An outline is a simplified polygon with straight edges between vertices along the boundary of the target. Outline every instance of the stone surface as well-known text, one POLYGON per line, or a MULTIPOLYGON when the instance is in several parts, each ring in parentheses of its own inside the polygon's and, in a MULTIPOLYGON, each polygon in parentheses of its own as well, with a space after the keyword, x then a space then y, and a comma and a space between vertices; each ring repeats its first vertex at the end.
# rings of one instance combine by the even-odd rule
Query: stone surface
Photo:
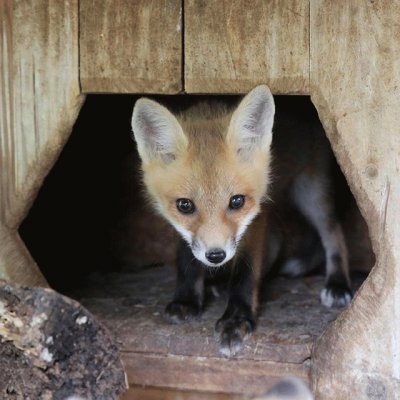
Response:
POLYGON ((126 388, 124 372, 116 345, 107 330, 86 310, 76 302, 58 294, 50 289, 34 288, 24 288, 0 281, 0 397, 6 399, 65 399, 73 395, 82 396, 86 399, 105 400, 116 399, 126 388))

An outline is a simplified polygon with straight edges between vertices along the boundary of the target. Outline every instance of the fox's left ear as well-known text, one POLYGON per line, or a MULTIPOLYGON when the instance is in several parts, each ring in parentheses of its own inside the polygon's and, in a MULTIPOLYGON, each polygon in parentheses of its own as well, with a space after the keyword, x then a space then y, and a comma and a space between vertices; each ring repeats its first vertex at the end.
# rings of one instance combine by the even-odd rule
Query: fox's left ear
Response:
POLYGON ((268 150, 272 140, 272 129, 275 111, 274 99, 269 89, 266 85, 261 85, 256 87, 247 94, 241 102, 233 114, 229 127, 227 138, 228 143, 245 159, 249 159, 256 148, 262 148, 268 150))

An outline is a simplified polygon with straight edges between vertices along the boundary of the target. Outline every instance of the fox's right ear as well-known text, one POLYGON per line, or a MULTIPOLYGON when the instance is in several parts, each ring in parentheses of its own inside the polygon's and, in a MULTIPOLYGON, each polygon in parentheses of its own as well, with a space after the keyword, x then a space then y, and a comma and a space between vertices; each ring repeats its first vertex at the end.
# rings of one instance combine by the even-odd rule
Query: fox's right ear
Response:
POLYGON ((132 127, 135 139, 137 143, 139 153, 143 163, 148 163, 156 159, 158 159, 165 163, 169 163, 175 159, 179 153, 185 150, 187 146, 187 139, 179 123, 170 111, 156 102, 146 98, 140 98, 135 104, 132 117, 132 127))

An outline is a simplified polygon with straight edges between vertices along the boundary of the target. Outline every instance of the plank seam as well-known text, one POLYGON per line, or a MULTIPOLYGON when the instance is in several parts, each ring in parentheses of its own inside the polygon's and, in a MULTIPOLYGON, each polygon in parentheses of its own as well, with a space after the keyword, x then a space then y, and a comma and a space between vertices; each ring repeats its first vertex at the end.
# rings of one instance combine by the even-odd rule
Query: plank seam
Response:
POLYGON ((185 0, 181 0, 181 89, 182 93, 186 93, 185 82, 185 0))

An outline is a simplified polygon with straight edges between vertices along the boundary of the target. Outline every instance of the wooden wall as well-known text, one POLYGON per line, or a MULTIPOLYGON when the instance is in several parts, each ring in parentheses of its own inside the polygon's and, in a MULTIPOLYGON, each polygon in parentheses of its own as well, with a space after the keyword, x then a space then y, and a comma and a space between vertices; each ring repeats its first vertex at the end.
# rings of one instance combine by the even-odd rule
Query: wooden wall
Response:
POLYGON ((299 0, 271 1, 215 0, 208 1, 200 0, 190 0, 185 2, 184 15, 184 90, 188 93, 245 93, 258 84, 267 82, 274 94, 309 94, 309 5, 307 1, 299 0))
POLYGON ((309 5, 307 1, 299 0, 269 1, 259 0, 249 3, 243 0, 189 0, 184 2, 180 0, 112 0, 102 1, 80 0, 80 77, 83 92, 92 93, 158 93, 162 94, 191 93, 245 93, 257 84, 268 82, 273 93, 294 94, 309 94, 309 5))
POLYGON ((80 93, 78 70, 78 0, 66 2, 49 2, 45 0, 25 1, 0 1, 0 52, 2 59, 0 63, 0 217, 0 278, 31 285, 46 284, 44 279, 19 237, 17 228, 28 211, 44 178, 54 162, 67 139, 84 98, 80 93))
POLYGON ((258 82, 269 83, 275 93, 302 93, 311 95, 339 161, 368 224, 377 260, 376 266, 350 306, 320 339, 313 356, 313 382, 318 399, 344 399, 399 398, 400 388, 400 242, 399 182, 400 156, 400 61, 400 3, 388 0, 364 2, 360 0, 260 1, 221 1, 190 0, 140 1, 105 1, 81 0, 79 16, 77 0, 65 2, 4 0, 0 4, 1 61, 0 66, 1 123, 0 145, 0 277, 29 285, 44 284, 44 279, 18 237, 17 228, 30 206, 40 185, 67 138, 84 98, 81 93, 93 92, 204 93, 242 93, 258 82))
POLYGON ((82 0, 80 4, 80 18, 79 22, 80 36, 80 78, 83 92, 110 93, 130 93, 134 92, 155 93, 177 93, 182 91, 181 65, 182 61, 182 0, 112 0, 100 1, 82 0))
POLYGON ((313 365, 313 379, 318 399, 400 399, 400 393, 400 181, 399 177, 400 161, 400 40, 400 3, 387 0, 377 2, 317 0, 311 2, 311 73, 310 80, 311 94, 335 153, 369 227, 372 243, 377 259, 374 269, 350 306, 322 337, 314 350, 313 365))

